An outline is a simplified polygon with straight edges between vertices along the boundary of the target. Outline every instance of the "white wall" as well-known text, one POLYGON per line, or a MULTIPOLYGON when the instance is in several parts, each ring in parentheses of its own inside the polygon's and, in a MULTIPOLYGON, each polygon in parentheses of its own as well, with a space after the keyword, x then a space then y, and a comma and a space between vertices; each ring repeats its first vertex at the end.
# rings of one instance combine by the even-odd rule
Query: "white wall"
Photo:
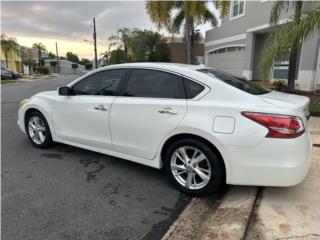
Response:
MULTIPOLYGON (((75 73, 73 72, 80 74, 78 73, 83 73, 89 71, 87 70, 86 70, 84 65, 82 65, 78 64, 78 68, 74 71, 74 70, 72 67, 73 62, 66 60, 59 60, 59 65, 60 73, 65 74, 70 74, 75 73)), ((50 63, 51 61, 55 61, 57 60, 52 60, 46 59, 45 61, 45 65, 49 70, 50 72, 54 72, 54 68, 53 68, 50 63)), ((58 70, 58 66, 56 65, 55 69, 58 70)))

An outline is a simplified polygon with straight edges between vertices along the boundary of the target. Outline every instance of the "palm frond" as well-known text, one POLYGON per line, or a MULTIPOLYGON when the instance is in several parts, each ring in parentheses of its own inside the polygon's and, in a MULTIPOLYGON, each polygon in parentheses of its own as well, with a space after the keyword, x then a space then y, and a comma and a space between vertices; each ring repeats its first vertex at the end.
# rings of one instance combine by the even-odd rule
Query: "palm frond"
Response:
POLYGON ((171 14, 174 7, 175 3, 174 1, 154 1, 150 0, 145 2, 145 7, 149 16, 150 16, 151 21, 160 29, 161 27, 168 26, 169 23, 171 18, 171 14))
POLYGON ((230 9, 231 1, 229 0, 215 0, 214 3, 214 4, 216 8, 216 9, 220 11, 220 18, 222 18, 228 14, 230 9))
POLYGON ((278 0, 273 4, 270 16, 270 24, 272 25, 276 25, 278 22, 281 15, 282 14, 284 14, 288 12, 290 8, 290 4, 292 4, 292 1, 282 1, 278 0))
POLYGON ((6 60, 10 52, 14 52, 15 53, 19 56, 20 56, 20 52, 19 49, 20 45, 15 41, 6 36, 7 35, 1 34, 1 48, 4 53, 6 60))
POLYGON ((180 29, 183 23, 185 18, 185 14, 183 10, 181 9, 176 15, 173 19, 171 26, 171 32, 174 33, 179 33, 180 31, 180 29))
POLYGON ((320 34, 320 7, 316 8, 312 8, 307 11, 303 11, 301 19, 298 24, 292 24, 287 27, 283 27, 277 26, 272 35, 268 39, 269 44, 268 44, 263 53, 263 57, 259 65, 259 69, 263 79, 265 80, 268 79, 270 71, 276 59, 279 59, 284 56, 289 52, 292 45, 295 42, 301 43, 307 39, 314 34, 320 34))
POLYGON ((213 27, 217 26, 218 22, 218 20, 216 16, 208 9, 206 9, 203 16, 203 21, 202 21, 203 23, 210 22, 212 26, 215 26, 213 27))
POLYGON ((187 17, 191 17, 195 19, 196 21, 203 16, 204 13, 206 8, 205 6, 205 2, 203 1, 185 1, 183 6, 186 18, 187 17))
POLYGON ((287 41, 294 39, 297 41, 302 42, 304 41, 312 35, 312 33, 319 33, 320 31, 320 7, 316 8, 313 8, 309 10, 302 13, 302 17, 299 23, 289 26, 286 30, 281 39, 282 42, 287 41))

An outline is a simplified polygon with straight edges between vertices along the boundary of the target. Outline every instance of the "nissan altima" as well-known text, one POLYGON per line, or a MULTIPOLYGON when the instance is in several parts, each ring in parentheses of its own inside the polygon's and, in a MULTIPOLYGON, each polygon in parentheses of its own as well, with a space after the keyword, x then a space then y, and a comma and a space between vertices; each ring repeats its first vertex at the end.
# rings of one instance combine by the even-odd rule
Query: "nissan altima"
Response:
POLYGON ((309 99, 305 97, 267 90, 234 76, 218 70, 202 66, 162 63, 133 63, 108 66, 88 73, 66 86, 62 86, 56 91, 42 92, 20 102, 18 122, 20 128, 28 137, 34 146, 40 148, 49 147, 54 141, 125 159, 159 169, 164 167, 169 178, 176 187, 187 194, 196 195, 206 195, 217 191, 225 184, 271 186, 290 186, 300 183, 307 174, 312 144, 307 123, 309 99))

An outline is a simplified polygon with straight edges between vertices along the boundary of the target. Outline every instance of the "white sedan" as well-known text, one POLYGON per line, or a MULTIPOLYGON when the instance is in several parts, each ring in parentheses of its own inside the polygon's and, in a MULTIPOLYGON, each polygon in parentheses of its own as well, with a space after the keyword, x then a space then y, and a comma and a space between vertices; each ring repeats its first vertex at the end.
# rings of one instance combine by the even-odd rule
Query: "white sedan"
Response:
POLYGON ((41 92, 21 102, 18 123, 22 131, 27 134, 34 147, 44 148, 50 146, 54 141, 122 158, 159 169, 164 166, 169 177, 175 186, 185 193, 196 195, 204 195, 217 191, 224 184, 271 186, 290 186, 300 183, 306 175, 309 167, 312 143, 307 127, 309 98, 267 90, 223 72, 202 66, 156 63, 133 63, 109 66, 90 72, 66 86, 61 87, 56 91, 41 92))

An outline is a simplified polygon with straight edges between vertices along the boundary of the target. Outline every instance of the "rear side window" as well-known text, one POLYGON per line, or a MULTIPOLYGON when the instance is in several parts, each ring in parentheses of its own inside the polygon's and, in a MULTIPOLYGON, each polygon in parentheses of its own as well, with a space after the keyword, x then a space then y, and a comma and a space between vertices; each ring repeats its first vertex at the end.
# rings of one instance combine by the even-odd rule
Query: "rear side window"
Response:
POLYGON ((162 98, 184 98, 184 95, 182 91, 182 77, 169 73, 155 70, 141 69, 136 69, 132 71, 132 72, 129 78, 127 86, 126 86, 123 94, 124 96, 137 97, 162 98))
POLYGON ((89 76, 86 78, 75 84, 72 89, 74 95, 95 95, 114 96, 119 85, 120 81, 123 77, 127 70, 125 69, 116 69, 114 70, 109 70, 98 72, 89 76))
POLYGON ((269 91, 261 87, 250 82, 234 76, 230 74, 220 71, 213 69, 200 69, 196 71, 202 72, 210 76, 213 76, 232 86, 237 88, 248 93, 255 95, 260 95, 264 94, 269 93, 269 91))
POLYGON ((186 88, 186 93, 188 94, 186 94, 188 99, 192 99, 193 98, 199 94, 204 90, 204 86, 193 81, 192 80, 184 79, 184 83, 186 88))

